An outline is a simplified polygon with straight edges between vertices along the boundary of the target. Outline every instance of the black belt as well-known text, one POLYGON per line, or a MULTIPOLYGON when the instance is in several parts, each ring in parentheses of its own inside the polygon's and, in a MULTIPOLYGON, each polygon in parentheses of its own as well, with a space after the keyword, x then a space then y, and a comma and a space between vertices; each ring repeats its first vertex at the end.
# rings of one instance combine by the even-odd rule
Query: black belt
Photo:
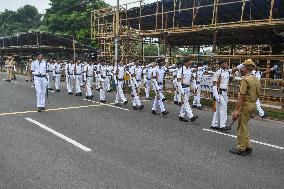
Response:
POLYGON ((227 92, 227 89, 219 89, 219 93, 226 92, 227 92))
POLYGON ((123 81, 125 79, 120 79, 118 78, 119 81, 123 81))
POLYGON ((61 74, 61 72, 55 72, 55 74, 61 74))
POLYGON ((77 75, 82 75, 80 74, 74 74, 77 75))
POLYGON ((37 77, 43 78, 47 76, 45 75, 34 75, 37 77))
POLYGON ((142 80, 137 80, 135 81, 140 82, 142 80))
POLYGON ((105 79, 106 77, 101 76, 102 79, 105 79))
POLYGON ((196 81, 196 84, 200 84, 200 82, 198 81, 196 81))
POLYGON ((163 85, 163 83, 162 82, 158 82, 158 85, 163 85))
POLYGON ((92 76, 86 75, 87 79, 89 77, 90 78, 94 76, 92 76))
POLYGON ((54 71, 46 71, 50 73, 54 71))
POLYGON ((184 84, 182 84, 182 88, 188 88, 189 86, 190 85, 184 84))
POLYGON ((151 80, 151 78, 147 78, 147 80, 151 80))

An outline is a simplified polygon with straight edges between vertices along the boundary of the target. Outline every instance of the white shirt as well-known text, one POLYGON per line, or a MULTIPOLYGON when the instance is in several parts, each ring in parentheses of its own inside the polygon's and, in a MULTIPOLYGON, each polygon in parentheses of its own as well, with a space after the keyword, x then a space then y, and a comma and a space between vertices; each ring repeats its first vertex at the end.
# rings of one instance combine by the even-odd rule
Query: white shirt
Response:
POLYGON ((135 66, 133 71, 135 72, 133 73, 135 78, 137 81, 141 81, 142 74, 143 70, 141 66, 135 66))
MULTIPOLYGON (((198 68, 197 73, 196 71, 197 77, 196 81, 197 80, 199 82, 201 82, 201 80, 204 74, 205 70, 203 69, 198 68)), ((203 67, 202 66, 202 68, 203 68, 203 67)))
POLYGON ((46 75, 47 71, 47 64, 43 59, 40 63, 37 59, 36 61, 32 62, 31 68, 33 75, 42 75, 42 76, 46 75))
POLYGON ((76 69, 75 75, 76 74, 81 75, 83 71, 82 66, 81 64, 78 65, 77 63, 76 66, 75 65, 76 69))
POLYGON ((86 76, 89 77, 93 77, 94 73, 94 65, 92 64, 87 64, 85 67, 86 76))
POLYGON ((261 71, 259 71, 253 70, 252 72, 256 77, 258 80, 261 80, 261 78, 263 74, 261 71))
POLYGON ((67 76, 69 72, 69 75, 74 75, 74 66, 75 68, 74 64, 69 63, 67 64, 66 65, 66 74, 67 76))
POLYGON ((219 88, 222 89, 227 89, 228 87, 230 76, 232 73, 232 69, 226 69, 228 70, 220 69, 218 70, 217 70, 215 74, 213 76, 212 80, 216 82, 218 82, 218 81, 220 77, 220 84, 219 88))
POLYGON ((149 67, 145 69, 145 73, 146 75, 148 80, 150 80, 152 76, 153 68, 154 67, 149 67))
POLYGON ((105 65, 101 65, 100 68, 100 74, 103 79, 107 76, 107 66, 105 65))
POLYGON ((159 83, 163 83, 163 78, 164 80, 165 73, 167 69, 167 68, 163 66, 162 68, 161 66, 161 68, 157 66, 157 67, 153 69, 153 77, 155 78, 157 75, 157 82, 159 83))
POLYGON ((116 75, 117 74, 118 79, 121 80, 124 78, 125 72, 125 66, 123 66, 117 65, 119 66, 114 69, 114 74, 116 75))
POLYGON ((55 74, 60 74, 61 70, 61 64, 57 63, 55 63, 54 66, 55 74))
POLYGON ((53 72, 54 68, 54 64, 50 63, 47 63, 47 68, 48 72, 53 72))
POLYGON ((183 84, 190 85, 191 80, 193 72, 192 73, 192 68, 190 67, 186 68, 184 65, 182 69, 181 67, 178 71, 177 76, 178 79, 182 79, 183 76, 183 84))

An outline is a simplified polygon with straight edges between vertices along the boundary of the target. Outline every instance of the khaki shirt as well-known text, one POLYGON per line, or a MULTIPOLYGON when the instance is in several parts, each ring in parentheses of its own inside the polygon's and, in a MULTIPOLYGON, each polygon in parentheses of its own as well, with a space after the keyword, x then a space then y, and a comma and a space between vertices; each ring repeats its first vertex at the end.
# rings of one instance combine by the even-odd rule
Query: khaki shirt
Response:
POLYGON ((258 99, 260 95, 260 91, 261 85, 259 80, 252 74, 247 74, 243 80, 241 81, 240 92, 241 95, 245 95, 245 102, 255 103, 257 99, 258 99))
POLYGON ((14 68, 15 62, 14 60, 7 60, 5 63, 9 69, 10 67, 13 68, 14 68))

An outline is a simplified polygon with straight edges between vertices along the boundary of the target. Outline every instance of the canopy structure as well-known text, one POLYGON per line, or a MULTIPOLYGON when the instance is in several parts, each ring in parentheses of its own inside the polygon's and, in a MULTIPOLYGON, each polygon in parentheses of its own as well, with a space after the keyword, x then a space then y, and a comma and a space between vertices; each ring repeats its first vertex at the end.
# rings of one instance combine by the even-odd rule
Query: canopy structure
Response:
POLYGON ((7 37, 0 37, 0 54, 3 56, 9 55, 22 56, 29 56, 34 55, 37 51, 41 51, 48 54, 58 54, 56 53, 67 54, 73 56, 73 53, 80 54, 87 54, 96 53, 96 49, 78 42, 72 39, 62 37, 47 33, 33 32, 35 33, 26 33, 15 36, 7 37))

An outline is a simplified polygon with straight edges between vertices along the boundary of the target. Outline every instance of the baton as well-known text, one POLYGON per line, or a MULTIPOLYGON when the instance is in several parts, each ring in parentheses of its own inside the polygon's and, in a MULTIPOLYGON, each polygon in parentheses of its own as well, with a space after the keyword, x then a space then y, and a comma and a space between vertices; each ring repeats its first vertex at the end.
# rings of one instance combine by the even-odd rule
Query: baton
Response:
POLYGON ((228 128, 231 129, 231 128, 236 121, 237 119, 236 117, 235 120, 234 118, 228 128))

